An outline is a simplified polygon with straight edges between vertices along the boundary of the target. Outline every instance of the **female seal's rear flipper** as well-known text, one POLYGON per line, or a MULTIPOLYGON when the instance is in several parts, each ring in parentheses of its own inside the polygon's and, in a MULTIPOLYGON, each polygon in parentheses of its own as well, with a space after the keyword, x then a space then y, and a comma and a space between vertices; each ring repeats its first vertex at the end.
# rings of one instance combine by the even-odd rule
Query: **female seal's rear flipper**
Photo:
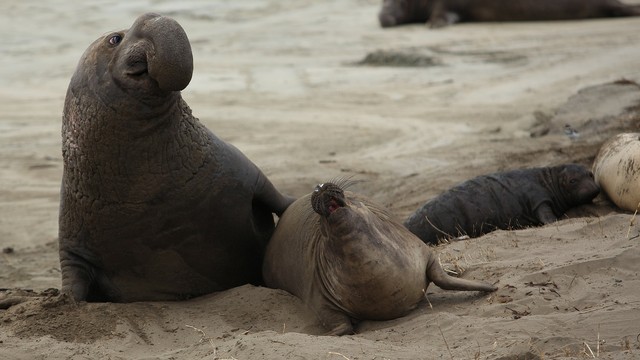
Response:
POLYGON ((496 291, 497 287, 485 282, 463 279, 450 276, 443 270, 436 257, 432 252, 427 256, 430 256, 426 270, 427 278, 428 279, 443 290, 477 291, 490 292, 496 291))

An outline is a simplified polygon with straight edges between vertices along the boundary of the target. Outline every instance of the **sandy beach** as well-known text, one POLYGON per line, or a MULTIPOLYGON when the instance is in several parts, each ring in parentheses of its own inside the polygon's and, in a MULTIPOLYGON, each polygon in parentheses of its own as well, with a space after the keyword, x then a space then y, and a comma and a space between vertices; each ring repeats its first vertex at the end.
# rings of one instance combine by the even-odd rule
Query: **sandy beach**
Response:
POLYGON ((6 294, 29 288, 42 296, 0 312, 0 359, 572 359, 576 358, 633 359, 640 357, 640 228, 635 214, 618 210, 602 194, 590 205, 576 209, 554 225, 513 231, 499 231, 477 238, 433 247, 443 265, 467 278, 494 282, 500 289, 493 294, 447 292, 430 285, 425 303, 406 317, 384 322, 363 321, 354 336, 328 337, 312 313, 298 299, 283 291, 248 285, 182 302, 98 303, 69 304, 52 295, 60 286, 60 268, 57 249, 59 192, 62 174, 61 117, 66 89, 79 58, 90 43, 107 32, 128 28, 138 15, 151 11, 173 17, 183 26, 192 44, 195 67, 192 81, 182 94, 194 113, 215 134, 238 147, 263 170, 280 191, 293 196, 305 195, 318 183, 347 176, 363 181, 351 188, 386 206, 401 220, 435 195, 471 177, 496 171, 576 162, 590 167, 600 145, 614 133, 640 131, 640 17, 575 21, 515 23, 466 23, 435 30, 421 24, 382 30, 377 23, 380 0, 273 0, 101 1, 97 2, 25 0, 4 5, 0 25, 0 223, 0 286, 6 294), (580 132, 578 139, 570 139, 562 132, 567 123, 580 132))

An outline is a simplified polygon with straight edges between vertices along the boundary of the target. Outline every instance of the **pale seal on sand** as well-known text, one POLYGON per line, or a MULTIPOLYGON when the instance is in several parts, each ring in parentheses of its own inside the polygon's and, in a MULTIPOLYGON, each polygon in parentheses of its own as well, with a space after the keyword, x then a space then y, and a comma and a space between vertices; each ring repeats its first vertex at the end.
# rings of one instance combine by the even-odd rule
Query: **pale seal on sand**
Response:
POLYGON ((430 281, 445 290, 488 291, 496 290, 495 286, 482 282, 452 277, 444 272, 434 252, 390 215, 385 209, 362 196, 343 190, 341 186, 330 183, 317 185, 313 193, 300 198, 290 206, 280 219, 266 251, 263 269, 265 283, 268 287, 283 289, 298 297, 315 313, 330 335, 340 335, 353 333, 352 320, 386 320, 401 317, 417 306, 424 298, 426 289, 430 281))
POLYGON ((615 136, 604 143, 601 147, 593 163, 593 170, 596 182, 600 185, 602 189, 615 205, 622 209, 630 211, 636 211, 640 205, 640 133, 623 133, 615 136))

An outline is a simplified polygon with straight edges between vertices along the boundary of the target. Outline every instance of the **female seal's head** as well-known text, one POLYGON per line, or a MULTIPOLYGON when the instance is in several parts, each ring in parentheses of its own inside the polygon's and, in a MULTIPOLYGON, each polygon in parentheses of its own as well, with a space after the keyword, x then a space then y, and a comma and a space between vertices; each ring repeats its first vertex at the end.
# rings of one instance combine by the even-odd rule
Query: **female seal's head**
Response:
POLYGON ((343 189, 338 185, 331 183, 318 184, 312 193, 311 204, 314 211, 323 217, 327 217, 339 209, 346 206, 346 202, 343 189))

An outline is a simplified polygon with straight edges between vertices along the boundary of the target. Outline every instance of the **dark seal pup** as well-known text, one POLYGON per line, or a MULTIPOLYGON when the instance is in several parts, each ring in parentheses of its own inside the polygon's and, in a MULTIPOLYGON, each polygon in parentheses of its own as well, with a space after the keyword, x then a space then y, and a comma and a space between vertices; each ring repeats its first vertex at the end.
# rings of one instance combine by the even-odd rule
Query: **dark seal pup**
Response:
POLYGON ((318 185, 313 193, 299 199, 290 206, 280 219, 266 251, 263 269, 265 283, 268 287, 283 289, 298 297, 310 308, 329 331, 328 335, 340 335, 353 333, 352 319, 386 320, 401 317, 416 307, 423 298, 427 287, 431 281, 441 288, 449 290, 494 291, 495 287, 487 283, 451 277, 444 272, 432 250, 406 229, 384 209, 362 196, 344 191, 337 185, 329 183, 318 185))
POLYGON ((456 22, 489 22, 512 21, 541 21, 564 20, 611 17, 640 16, 640 6, 628 5, 624 4, 617 0, 384 0, 378 16, 381 27, 389 27, 411 23, 422 23, 429 22, 431 27, 439 27, 456 22))
POLYGON ((440 240, 465 235, 475 237, 499 229, 516 229, 550 223, 555 221, 569 209, 576 206, 589 203, 598 195, 600 190, 594 179, 593 173, 583 166, 575 164, 566 164, 561 166, 516 170, 480 176, 462 183, 450 189, 426 203, 406 220, 404 225, 427 244, 437 244, 440 240))
POLYGON ((192 53, 187 35, 177 21, 155 14, 144 14, 127 30, 112 33, 96 40, 82 56, 68 88, 64 108, 62 131, 64 169, 62 182, 59 227, 59 246, 63 293, 72 295, 75 300, 126 302, 148 300, 177 300, 218 291, 249 282, 261 284, 261 266, 264 249, 274 229, 273 213, 281 214, 292 201, 279 193, 261 171, 237 149, 216 137, 195 118, 179 92, 189 84, 193 70, 192 53))

